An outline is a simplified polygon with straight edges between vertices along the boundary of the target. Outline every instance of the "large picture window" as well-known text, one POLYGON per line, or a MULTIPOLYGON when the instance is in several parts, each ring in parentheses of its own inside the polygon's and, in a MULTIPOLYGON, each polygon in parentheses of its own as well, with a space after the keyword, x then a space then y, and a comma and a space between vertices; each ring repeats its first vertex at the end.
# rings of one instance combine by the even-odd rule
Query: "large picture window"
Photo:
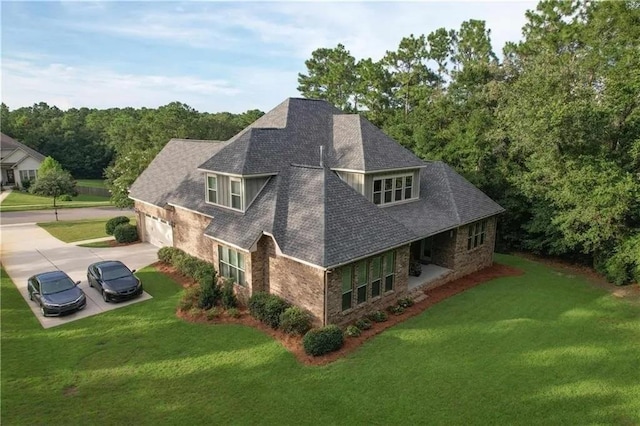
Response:
POLYGON ((208 175, 207 178, 207 201, 211 203, 218 203, 217 179, 217 175, 208 175))
POLYGON ((371 260, 371 297, 374 298, 380 296, 381 292, 382 263, 381 257, 376 257, 371 260))
POLYGON ((20 180, 23 182, 30 180, 34 180, 35 179, 37 174, 36 170, 20 170, 19 172, 20 176, 20 180))
POLYGON ((218 246, 219 256, 219 267, 220 275, 227 278, 232 278, 237 283, 241 285, 245 285, 245 265, 243 253, 237 251, 227 247, 222 246, 218 246))
POLYGON ((480 246, 484 244, 486 237, 486 232, 487 220, 483 220, 469 225, 467 249, 470 250, 480 246))
POLYGON ((387 176, 373 179, 373 202, 377 205, 381 205, 399 202, 413 198, 413 174, 387 176))

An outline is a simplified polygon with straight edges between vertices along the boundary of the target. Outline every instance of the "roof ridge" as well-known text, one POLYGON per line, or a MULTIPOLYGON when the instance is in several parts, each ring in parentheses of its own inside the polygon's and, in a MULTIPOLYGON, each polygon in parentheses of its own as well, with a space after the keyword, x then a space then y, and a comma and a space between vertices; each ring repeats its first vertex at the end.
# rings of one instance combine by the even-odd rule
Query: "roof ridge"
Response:
POLYGON ((364 170, 368 170, 367 165, 367 157, 365 151, 365 147, 364 149, 365 142, 363 138, 362 128, 363 122, 363 117, 359 114, 357 114, 358 120, 358 140, 361 142, 357 145, 359 145, 359 149, 361 150, 361 156, 364 170))
POLYGON ((458 223, 459 222, 461 221, 460 216, 458 209, 458 207, 454 197, 453 194, 449 180, 449 177, 446 172, 445 166, 446 166, 444 162, 440 161, 439 161, 435 164, 439 164, 444 176, 446 185, 448 190, 448 194, 452 204, 454 208, 455 215, 458 223))
POLYGON ((186 142, 203 143, 223 143, 226 141, 217 140, 199 139, 179 138, 171 138, 170 141, 186 142))

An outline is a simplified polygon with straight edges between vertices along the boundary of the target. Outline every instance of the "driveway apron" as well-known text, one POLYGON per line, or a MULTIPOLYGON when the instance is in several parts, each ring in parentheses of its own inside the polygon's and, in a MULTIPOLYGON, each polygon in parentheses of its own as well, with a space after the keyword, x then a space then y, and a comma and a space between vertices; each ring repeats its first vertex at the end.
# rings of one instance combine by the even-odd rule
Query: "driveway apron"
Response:
POLYGON ((86 278, 87 267, 92 263, 104 260, 120 260, 131 269, 139 269, 156 261, 158 248, 147 243, 143 243, 111 248, 85 248, 61 242, 33 223, 11 225, 0 226, 1 260, 4 268, 44 328, 52 327, 128 305, 150 299, 150 295, 144 291, 142 296, 127 302, 116 303, 105 303, 96 289, 89 287, 86 278), (43 317, 36 303, 28 299, 27 279, 34 274, 57 269, 64 271, 75 281, 81 281, 80 288, 87 294, 87 306, 81 311, 62 317, 43 317))

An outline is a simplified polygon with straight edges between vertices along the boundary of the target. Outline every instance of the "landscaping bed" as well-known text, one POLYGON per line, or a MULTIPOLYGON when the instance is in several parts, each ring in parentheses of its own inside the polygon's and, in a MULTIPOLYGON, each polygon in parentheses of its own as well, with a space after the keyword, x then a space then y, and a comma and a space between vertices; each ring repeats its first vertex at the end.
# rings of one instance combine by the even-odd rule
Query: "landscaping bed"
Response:
MULTIPOLYGON (((325 365, 343 357, 354 351, 367 341, 387 329, 412 317, 421 313, 431 306, 441 301, 478 285, 496 278, 522 275, 523 271, 509 266, 496 263, 490 267, 433 289, 424 291, 426 298, 408 307, 400 314, 389 314, 386 321, 380 322, 372 322, 372 327, 367 330, 363 330, 358 337, 345 337, 342 348, 334 352, 319 356, 311 356, 305 353, 302 342, 303 337, 288 334, 278 329, 274 329, 252 317, 244 306, 239 309, 239 316, 235 317, 222 312, 216 318, 208 318, 205 310, 193 310, 183 311, 178 309, 176 315, 182 319, 190 322, 216 324, 240 324, 258 329, 267 334, 278 341, 302 363, 308 365, 325 365)), ((158 261, 153 266, 160 272, 177 282, 185 289, 198 284, 191 278, 185 276, 172 266, 158 261)))

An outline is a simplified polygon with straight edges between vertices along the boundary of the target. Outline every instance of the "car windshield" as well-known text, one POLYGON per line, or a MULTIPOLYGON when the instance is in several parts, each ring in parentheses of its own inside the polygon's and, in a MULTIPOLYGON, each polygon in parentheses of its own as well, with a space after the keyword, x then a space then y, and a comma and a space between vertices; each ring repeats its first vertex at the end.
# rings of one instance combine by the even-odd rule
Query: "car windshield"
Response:
POLYGON ((114 265, 112 266, 101 267, 103 281, 104 280, 107 281, 127 277, 131 275, 130 270, 125 267, 121 265, 114 265))
POLYGON ((41 282, 41 289, 43 295, 47 295, 61 292, 74 288, 75 284, 69 277, 63 276, 61 277, 56 277, 50 280, 45 281, 41 282))

